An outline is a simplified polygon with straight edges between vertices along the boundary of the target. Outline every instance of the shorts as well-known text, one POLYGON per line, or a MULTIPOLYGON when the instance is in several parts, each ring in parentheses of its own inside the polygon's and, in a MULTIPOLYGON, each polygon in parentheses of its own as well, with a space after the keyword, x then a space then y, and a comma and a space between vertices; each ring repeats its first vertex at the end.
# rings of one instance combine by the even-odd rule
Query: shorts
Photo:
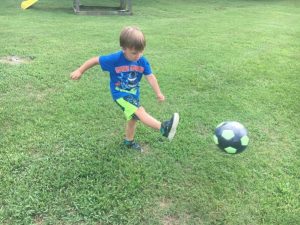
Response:
POLYGON ((140 107, 139 99, 132 95, 129 95, 122 98, 120 98, 114 101, 121 107, 122 111, 123 110, 126 120, 128 120, 128 121, 132 119, 139 120, 139 119, 135 114, 136 110, 140 107))

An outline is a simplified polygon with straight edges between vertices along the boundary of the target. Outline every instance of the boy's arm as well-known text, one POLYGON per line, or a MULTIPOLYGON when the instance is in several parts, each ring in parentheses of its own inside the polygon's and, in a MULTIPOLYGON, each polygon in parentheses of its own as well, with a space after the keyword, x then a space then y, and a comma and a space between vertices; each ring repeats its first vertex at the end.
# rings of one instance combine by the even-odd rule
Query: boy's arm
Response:
POLYGON ((99 64, 99 57, 94 57, 88 60, 82 65, 77 69, 71 73, 71 79, 75 80, 80 79, 80 78, 83 74, 85 71, 98 64, 99 64))
POLYGON ((164 101, 165 99, 165 98, 161 91, 156 78, 155 75, 151 74, 146 76, 145 76, 150 85, 154 91, 156 95, 158 100, 160 101, 164 101))

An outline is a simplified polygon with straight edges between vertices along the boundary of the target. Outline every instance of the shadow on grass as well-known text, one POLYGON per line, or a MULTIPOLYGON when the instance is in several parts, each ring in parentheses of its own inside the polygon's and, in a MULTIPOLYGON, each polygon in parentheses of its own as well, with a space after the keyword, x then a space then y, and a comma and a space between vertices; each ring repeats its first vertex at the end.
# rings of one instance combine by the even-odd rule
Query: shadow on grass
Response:
POLYGON ((70 7, 48 7, 34 6, 28 9, 27 10, 39 12, 57 12, 69 14, 73 14, 75 15, 74 11, 71 4, 70 3, 70 7))

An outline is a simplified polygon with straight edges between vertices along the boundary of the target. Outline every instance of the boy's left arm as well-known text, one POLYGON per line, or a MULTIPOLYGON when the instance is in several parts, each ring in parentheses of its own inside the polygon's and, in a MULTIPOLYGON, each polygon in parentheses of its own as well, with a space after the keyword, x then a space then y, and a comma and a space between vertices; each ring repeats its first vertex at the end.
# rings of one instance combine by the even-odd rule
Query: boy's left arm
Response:
POLYGON ((161 91, 159 86, 158 83, 158 82, 154 74, 152 74, 145 76, 145 77, 154 91, 157 97, 158 101, 162 102, 163 100, 164 102, 165 98, 161 91))

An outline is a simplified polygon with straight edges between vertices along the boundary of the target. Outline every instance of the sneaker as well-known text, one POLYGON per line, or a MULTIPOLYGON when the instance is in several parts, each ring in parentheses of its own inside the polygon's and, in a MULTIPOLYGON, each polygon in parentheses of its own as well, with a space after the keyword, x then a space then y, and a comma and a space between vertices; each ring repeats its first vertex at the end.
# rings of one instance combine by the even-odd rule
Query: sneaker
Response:
POLYGON ((124 143, 127 148, 130 148, 140 152, 143 152, 143 150, 140 145, 133 140, 132 141, 124 140, 124 143))
POLYGON ((174 138, 179 121, 179 115, 178 113, 174 113, 171 119, 162 123, 161 128, 160 130, 163 136, 167 137, 170 141, 174 138))

